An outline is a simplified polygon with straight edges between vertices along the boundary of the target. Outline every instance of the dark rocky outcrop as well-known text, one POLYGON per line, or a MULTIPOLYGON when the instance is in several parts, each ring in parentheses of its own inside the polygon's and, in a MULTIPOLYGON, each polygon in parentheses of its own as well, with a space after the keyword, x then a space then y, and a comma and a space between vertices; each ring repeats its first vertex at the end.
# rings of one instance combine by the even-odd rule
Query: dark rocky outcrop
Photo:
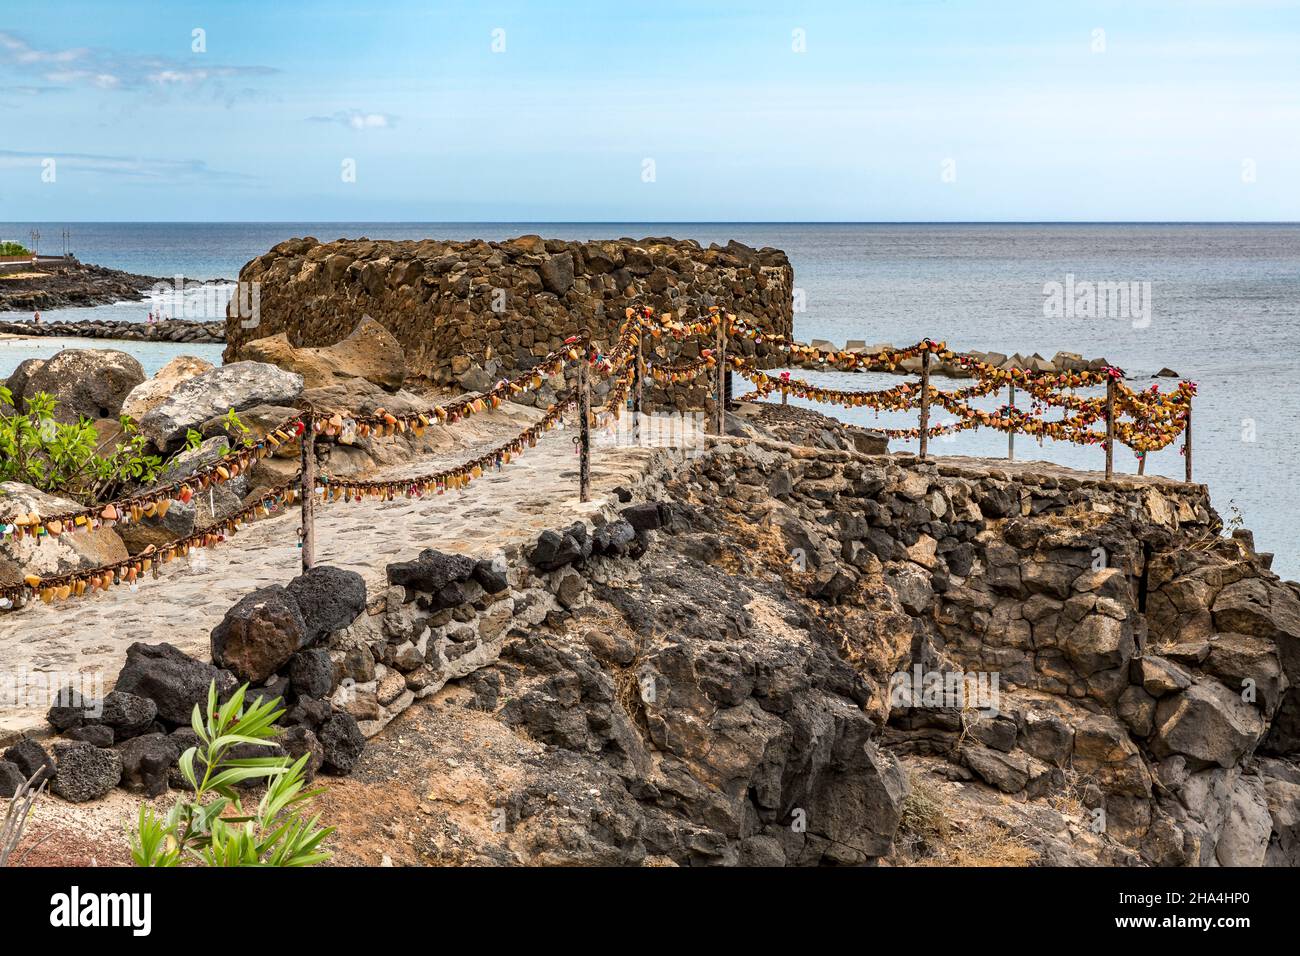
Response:
POLYGON ((169 644, 151 645, 136 642, 128 648, 126 661, 117 679, 115 689, 152 700, 156 705, 158 717, 173 725, 188 726, 195 705, 207 701, 210 686, 214 680, 223 699, 237 687, 236 679, 229 671, 195 659, 169 644))

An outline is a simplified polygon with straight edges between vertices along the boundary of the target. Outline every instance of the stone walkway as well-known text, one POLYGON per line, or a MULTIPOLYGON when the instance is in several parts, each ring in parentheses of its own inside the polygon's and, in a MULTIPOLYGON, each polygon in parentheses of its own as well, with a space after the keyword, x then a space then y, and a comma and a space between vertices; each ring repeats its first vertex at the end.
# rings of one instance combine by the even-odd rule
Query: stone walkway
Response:
MULTIPOLYGON (((198 657, 209 654, 209 634, 230 606, 252 590, 272 584, 285 584, 300 571, 297 508, 243 529, 231 541, 164 566, 160 579, 147 578, 135 588, 120 587, 96 597, 48 606, 37 603, 15 613, 0 615, 0 678, 18 681, 35 699, 15 700, 8 684, 0 681, 0 742, 25 731, 46 733, 44 683, 69 681, 71 674, 101 679, 109 690, 132 642, 171 643, 198 657)), ((612 506, 614 488, 636 486, 655 460, 654 449, 594 444, 591 472, 592 501, 578 501, 578 461, 572 441, 576 428, 548 432, 518 460, 471 483, 465 491, 427 498, 325 505, 316 512, 316 561, 360 572, 372 596, 386 586, 385 565, 412 558, 426 547, 484 557, 612 506)), ((450 430, 454 443, 432 456, 375 472, 373 478, 419 474, 470 459, 516 435, 541 415, 535 410, 516 405, 468 420, 450 430)))

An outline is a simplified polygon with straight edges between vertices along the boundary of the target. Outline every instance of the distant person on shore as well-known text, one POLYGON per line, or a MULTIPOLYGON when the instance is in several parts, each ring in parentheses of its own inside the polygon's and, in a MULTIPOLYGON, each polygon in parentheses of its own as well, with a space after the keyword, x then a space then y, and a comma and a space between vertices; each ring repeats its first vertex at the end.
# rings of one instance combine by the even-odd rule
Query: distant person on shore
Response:
POLYGON ((154 324, 155 319, 154 314, 151 310, 147 317, 147 324, 150 325, 154 324))
POLYGON ((39 325, 41 324, 41 315, 39 311, 34 312, 34 324, 39 325))

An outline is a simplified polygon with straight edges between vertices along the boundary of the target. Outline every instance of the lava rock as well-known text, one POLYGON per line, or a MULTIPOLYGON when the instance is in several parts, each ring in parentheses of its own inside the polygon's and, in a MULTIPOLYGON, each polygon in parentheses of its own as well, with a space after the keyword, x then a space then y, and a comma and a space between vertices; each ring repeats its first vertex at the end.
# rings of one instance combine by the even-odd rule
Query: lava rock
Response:
POLYGON ((307 696, 299 695, 295 704, 280 721, 283 726, 299 725, 308 727, 314 730, 326 721, 333 712, 332 706, 328 701, 314 698, 307 696))
POLYGON ((583 559, 583 545, 570 533, 562 533, 552 530, 546 530, 540 535, 534 548, 527 556, 527 560, 541 571, 551 571, 583 559))
POLYGON ((293 690, 299 697, 322 698, 327 697, 333 688, 334 668, 328 650, 321 648, 310 648, 293 655, 289 662, 288 669, 289 681, 293 690))
POLYGON ((114 690, 105 696, 103 703, 103 712, 97 722, 112 728, 116 740, 121 741, 137 736, 148 730, 157 715, 157 707, 153 700, 120 690, 114 690))
POLYGON ((122 759, 117 751, 96 747, 88 743, 56 746, 57 768, 52 787, 54 792, 70 802, 85 802, 104 797, 120 782, 122 775, 122 759))
POLYGON ((295 761, 305 754, 311 755, 304 767, 304 781, 311 782, 321 768, 324 758, 324 749, 318 737, 310 728, 302 725, 294 725, 283 730, 277 741, 289 757, 295 761))
POLYGON ((63 732, 82 725, 88 716, 93 716, 99 712, 99 703, 83 697, 81 693, 70 685, 61 689, 56 696, 54 705, 47 711, 46 720, 56 731, 63 732))
POLYGON ((111 727, 96 724, 72 728, 64 734, 64 739, 74 741, 90 743, 98 747, 105 748, 112 747, 115 741, 115 734, 111 727))
POLYGON ((227 612, 223 619, 210 633, 213 662, 229 669, 242 680, 254 683, 263 682, 277 672, 294 653, 308 645, 308 631, 296 599, 284 588, 274 585, 251 592, 227 612))
POLYGON ((625 555, 636 537, 636 531, 626 519, 618 519, 607 523, 596 530, 592 540, 592 553, 599 556, 618 557, 625 555))
POLYGON ((149 645, 137 642, 128 648, 126 661, 117 679, 116 690, 154 700, 159 718, 173 725, 189 725, 194 705, 202 703, 206 706, 209 687, 215 680, 219 697, 225 700, 238 684, 230 672, 191 657, 170 644, 149 645))
POLYGON ((657 529, 663 526, 665 522, 665 516, 659 504, 654 502, 643 502, 622 509, 620 513, 636 532, 644 532, 657 529))
POLYGON ((151 797, 160 795, 168 790, 168 776, 170 768, 180 758, 181 750, 177 741, 162 733, 152 733, 135 737, 118 746, 117 751, 121 759, 122 785, 129 790, 140 791, 151 797))
POLYGON ((323 565, 314 567, 290 581, 286 589, 297 605, 305 624, 307 644, 312 644, 350 625, 365 611, 367 598, 364 579, 356 572, 323 565))
POLYGON ((0 761, 0 797, 7 798, 12 798, 23 785, 27 779, 17 765, 8 760, 0 761))
POLYGON ((33 786, 38 786, 42 780, 52 779, 57 768, 55 762, 40 744, 29 738, 25 738, 6 750, 3 755, 3 759, 17 766, 26 779, 36 778, 33 782, 33 786))
POLYGON ((509 585, 507 574, 495 566, 493 562, 486 560, 480 560, 474 566, 473 579, 479 583, 486 593, 493 594, 499 593, 508 589, 509 585))
POLYGON ((464 581, 472 575, 476 568, 475 560, 464 555, 448 554, 432 549, 423 550, 415 561, 393 563, 387 566, 387 578, 390 585, 400 585, 412 590, 436 594, 449 584, 464 581))
POLYGON ((347 713, 336 712, 322 724, 317 735, 321 744, 324 769, 333 773, 345 775, 351 771, 359 759, 365 747, 366 741, 354 717, 347 713))

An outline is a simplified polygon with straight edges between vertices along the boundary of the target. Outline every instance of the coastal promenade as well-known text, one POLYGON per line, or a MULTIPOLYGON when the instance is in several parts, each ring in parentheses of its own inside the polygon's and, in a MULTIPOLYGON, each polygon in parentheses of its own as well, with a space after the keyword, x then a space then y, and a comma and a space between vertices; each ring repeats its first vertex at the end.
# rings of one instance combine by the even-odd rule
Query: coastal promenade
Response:
MULTIPOLYGON (((361 573, 372 595, 386 588, 385 568, 390 562, 411 559, 428 547, 487 558, 536 537, 545 528, 561 527, 609 508, 615 487, 636 487, 654 460, 654 448, 602 447, 591 461, 591 502, 579 502, 573 428, 548 432, 536 447, 497 474, 487 475, 460 491, 437 496, 331 504, 317 509, 316 562, 361 573)), ((132 642, 170 643, 200 658, 208 657, 210 632, 231 606, 254 589, 290 581, 301 569, 301 551, 296 547, 299 512, 293 509, 255 523, 239 532, 233 546, 193 551, 192 556, 161 567, 159 579, 144 578, 137 588, 120 587, 88 599, 47 605, 36 602, 17 614, 0 615, 0 655, 13 670, 95 673, 112 682, 132 642)), ((541 412, 511 403, 441 431, 443 438, 435 454, 374 473, 376 479, 396 478, 463 460, 540 419, 541 412)), ((47 734, 43 707, 0 710, 0 743, 24 732, 47 734)))

